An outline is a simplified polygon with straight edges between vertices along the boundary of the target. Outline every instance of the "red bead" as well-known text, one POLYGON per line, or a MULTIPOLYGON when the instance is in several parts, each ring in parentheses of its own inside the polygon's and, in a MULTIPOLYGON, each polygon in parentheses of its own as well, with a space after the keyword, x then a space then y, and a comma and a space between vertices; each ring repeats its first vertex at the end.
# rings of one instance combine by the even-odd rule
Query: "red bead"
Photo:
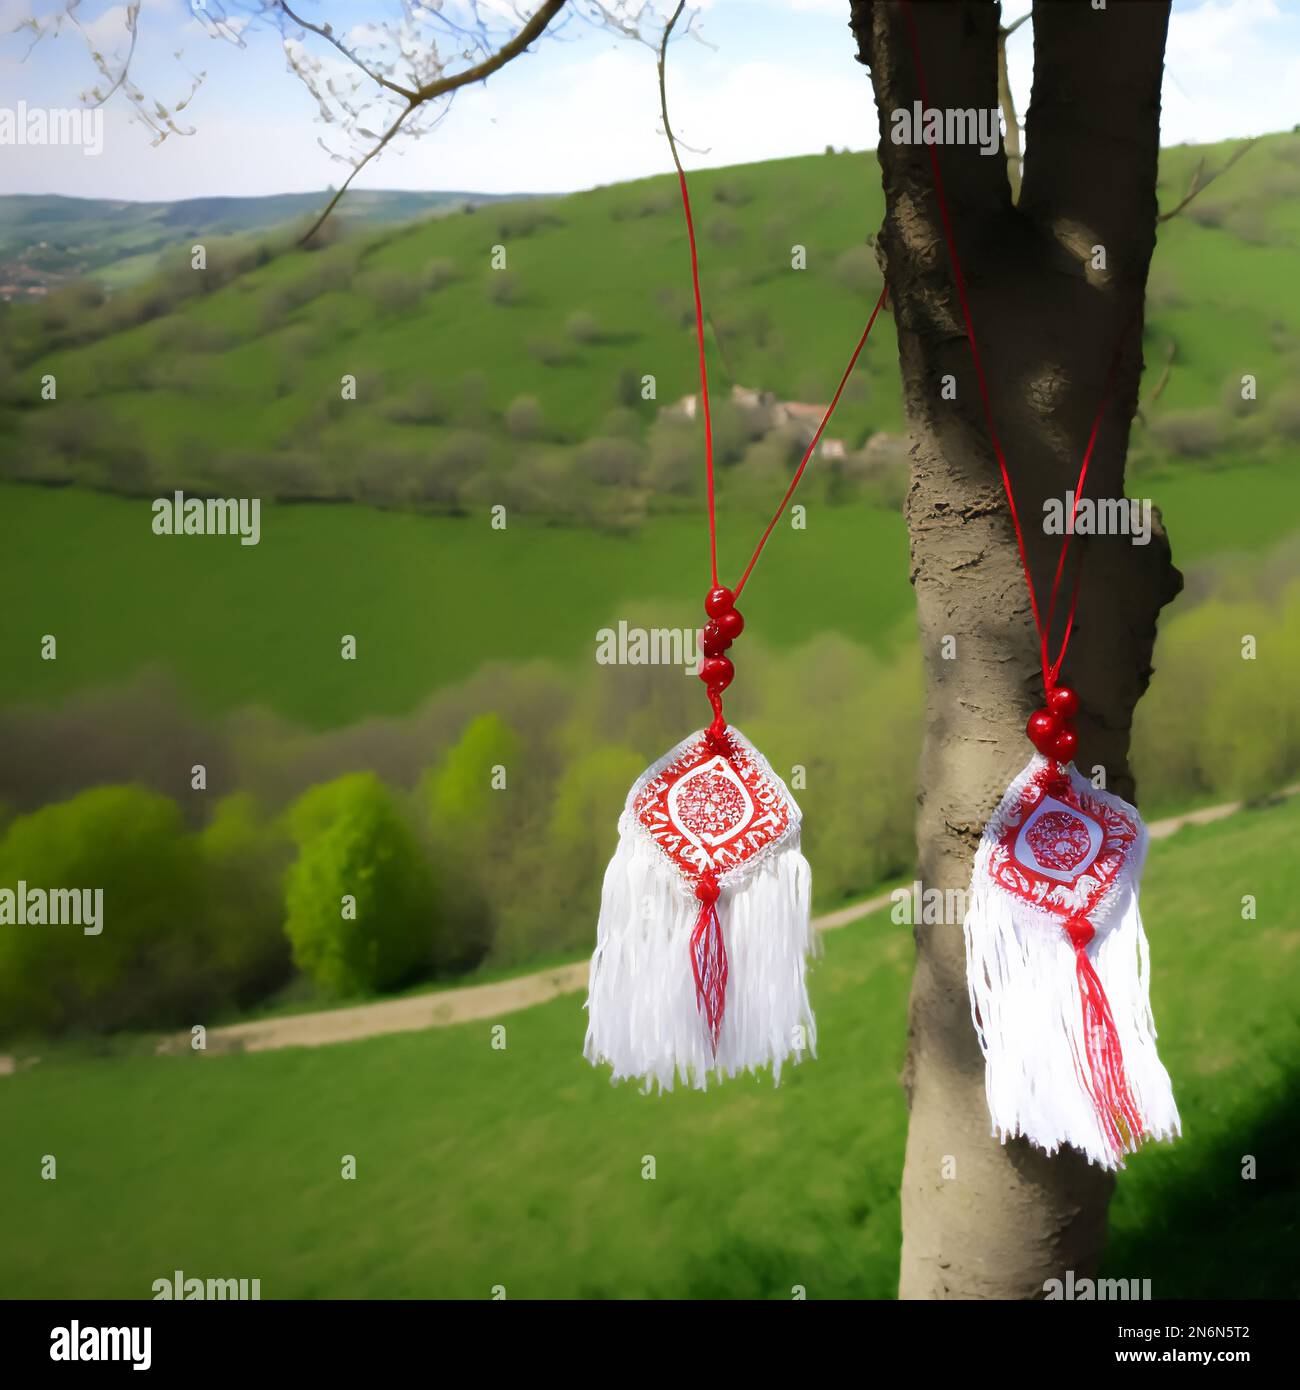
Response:
POLYGON ((1051 712, 1063 720, 1071 719, 1077 714, 1079 707, 1079 700, 1077 694, 1071 689, 1058 686, 1048 692, 1047 697, 1047 705, 1051 712))
POLYGON ((734 666, 727 657, 707 657, 702 663, 699 675, 709 689, 721 691, 727 688, 734 678, 734 666))
POLYGON ((739 637, 744 628, 744 620, 740 612, 734 609, 730 609, 717 617, 715 621, 722 634, 730 640, 739 637))
POLYGON ((1046 756, 1049 752, 1050 748, 1059 731, 1059 723, 1055 715, 1044 709, 1038 709, 1030 716, 1026 726, 1026 734, 1035 747, 1046 756))
POLYGON ((1056 736, 1052 744, 1051 753, 1060 762, 1067 763, 1073 760, 1077 749, 1078 740, 1075 731, 1070 728, 1063 728, 1056 736))
POLYGON ((712 620, 704 626, 702 634, 702 644, 705 657, 719 657, 731 644, 731 639, 722 633, 717 620, 712 620))
POLYGON ((718 618, 724 613, 731 611, 734 605, 734 595, 730 589, 720 586, 712 589, 705 598, 705 611, 712 618, 718 618))

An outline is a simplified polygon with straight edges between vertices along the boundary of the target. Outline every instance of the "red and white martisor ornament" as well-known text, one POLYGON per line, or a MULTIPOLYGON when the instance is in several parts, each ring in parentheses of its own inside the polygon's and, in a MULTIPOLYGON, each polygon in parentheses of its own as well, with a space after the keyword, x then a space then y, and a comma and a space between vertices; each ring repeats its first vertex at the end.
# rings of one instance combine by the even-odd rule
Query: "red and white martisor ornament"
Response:
MULTIPOLYGON (((1077 695, 1057 682, 1073 631, 1081 570, 1077 572, 1058 653, 1049 660, 1050 637, 1077 508, 1128 333, 1140 314, 1140 302, 1119 337, 1074 488, 1074 503, 1059 554, 1045 617, 1040 610, 1005 454, 998 436, 935 145, 926 147, 940 215, 990 441, 1001 476, 1039 642, 1046 706, 1030 715, 1026 731, 1038 754, 1012 783, 984 830, 975 861, 964 929, 972 1017, 986 1063, 986 1093, 995 1136, 1023 1136, 1049 1153, 1068 1143, 1105 1168, 1114 1168, 1146 1138, 1170 1138, 1181 1132, 1170 1080, 1157 1055, 1149 994, 1149 951, 1137 905, 1147 834, 1135 807, 1087 782, 1075 768, 1077 695)), ((910 0, 902 0, 922 106, 932 109, 910 0)))
POLYGON ((733 727, 717 732, 716 723, 681 742, 639 777, 629 793, 619 826, 619 844, 605 875, 588 999, 589 1019, 584 1054, 593 1064, 611 1064, 614 1080, 637 1077, 671 1090, 676 1079, 703 1089, 711 1072, 720 1077, 771 1065, 776 1080, 784 1063, 815 1052, 815 1023, 806 988, 806 957, 814 942, 810 916, 811 871, 800 849, 800 811, 784 782, 755 748, 733 727))
MULTIPOLYGON (((678 176, 690 252, 704 437, 712 586, 706 598, 700 671, 715 716, 711 724, 680 743, 639 777, 629 793, 619 825, 619 844, 605 875, 587 1002, 589 1020, 583 1054, 594 1064, 609 1064, 615 1080, 636 1077, 670 1090, 678 1079, 703 1090, 711 1074, 718 1078, 770 1065, 777 1081, 784 1064, 815 1052, 815 1024, 806 989, 806 958, 815 941, 810 918, 811 873, 800 849, 800 811, 784 782, 750 743, 723 717, 722 696, 736 673, 725 653, 746 627, 736 603, 805 470, 887 297, 883 288, 835 392, 734 592, 719 584, 712 435, 698 260, 686 178, 678 157, 661 80, 662 117, 678 176)), ((680 7, 666 27, 659 53, 661 66, 680 7)))
POLYGON ((806 958, 814 943, 810 914, 811 874, 800 847, 800 811, 785 784, 756 749, 723 719, 722 695, 735 673, 724 653, 745 626, 730 590, 717 586, 707 596, 701 670, 715 718, 709 726, 685 739, 639 777, 629 793, 619 825, 619 844, 605 875, 588 999, 589 1022, 583 1054, 594 1064, 610 1064, 614 1080, 636 1077, 670 1090, 677 1079, 703 1089, 710 1074, 723 1077, 771 1065, 776 1081, 785 1062, 815 1051, 815 1024, 806 989, 806 958))
MULTIPOLYGON (((972 1015, 986 1063, 986 1092, 994 1133, 1003 1140, 1020 1134, 1049 1153, 1068 1143, 1105 1168, 1115 1168, 1144 1139, 1174 1137, 1181 1128, 1169 1077, 1158 1056, 1149 993, 1149 951, 1137 900, 1147 840, 1137 808, 1092 784, 1051 752, 1050 741, 1070 728, 1050 730, 1040 719, 1037 729, 1040 752, 1011 784, 985 829, 975 860, 964 928, 972 1015)), ((1058 687, 1051 694, 1073 700, 1073 693, 1058 687)))

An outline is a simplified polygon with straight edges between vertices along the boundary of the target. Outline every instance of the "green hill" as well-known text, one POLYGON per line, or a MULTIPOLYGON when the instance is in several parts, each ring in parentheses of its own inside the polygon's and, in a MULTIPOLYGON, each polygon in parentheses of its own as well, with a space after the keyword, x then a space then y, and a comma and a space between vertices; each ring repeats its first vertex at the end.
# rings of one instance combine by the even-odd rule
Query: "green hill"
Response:
MULTIPOLYGON (((140 501, 10 488, 0 578, 35 601, 1 617, 0 702, 50 698, 162 662, 211 710, 257 701, 317 725, 406 710, 431 690, 501 656, 587 662, 595 631, 639 600, 663 599, 690 620, 702 553, 698 422, 666 423, 658 411, 695 387, 681 220, 673 182, 659 177, 549 201, 510 204, 369 234, 319 252, 282 251, 196 273, 186 260, 139 290, 8 311, 10 365, 0 378, 0 474, 113 490, 140 501), (178 488, 264 499, 262 545, 152 537, 147 500, 178 488), (367 633, 370 661, 345 680, 333 652, 339 631, 367 633), (425 516, 278 504, 276 499, 363 500, 425 516), (50 631, 65 638, 58 664, 38 662, 37 638, 50 631), (509 530, 489 530, 489 507, 509 507, 509 530), (57 401, 38 399, 45 374, 57 380, 57 401), (356 377, 356 400, 341 399, 343 376, 356 377), (506 269, 491 269, 493 247, 505 248, 506 269), (645 376, 655 378, 655 400, 640 398, 645 376), (127 621, 151 604, 156 623, 127 621)), ((1300 135, 1267 137, 1162 229, 1151 281, 1143 412, 1133 443, 1129 488, 1162 506, 1182 565, 1275 545, 1295 530, 1297 476, 1285 459, 1299 428, 1300 285, 1290 273, 1300 237, 1300 135), (1243 374, 1256 378, 1258 400, 1241 401, 1243 374)), ((881 215, 874 160, 842 154, 701 172, 694 179, 718 398, 723 561, 734 567, 788 474, 790 450, 771 436, 753 440, 724 400, 731 382, 801 399, 823 399, 879 285, 866 237, 881 215), (790 269, 794 244, 807 247, 807 270, 790 269)), ((770 639, 783 645, 824 629, 881 647, 907 618, 901 452, 858 447, 902 432, 893 326, 883 322, 830 431, 850 447, 845 460, 818 458, 802 490, 810 528, 771 548, 751 590, 770 639)), ((1221 168, 1234 146, 1166 150, 1160 197, 1172 207, 1198 166, 1221 168)))
MULTIPOLYGON (((671 179, 656 178, 551 200, 488 206, 465 215, 379 230, 322 251, 246 250, 196 272, 184 237, 160 278, 98 304, 87 291, 10 315, 10 361, 0 424, 0 471, 11 478, 78 482, 139 495, 172 491, 364 501, 453 512, 501 503, 523 512, 626 529, 656 511, 693 506, 698 487, 698 431, 656 423, 661 408, 695 389, 688 279, 680 211, 671 179), (57 378, 58 410, 39 397, 45 376, 57 378)), ((694 178, 726 497, 734 507, 767 505, 790 464, 790 440, 752 439, 753 421, 723 399, 734 384, 805 402, 825 402, 880 286, 869 238, 882 213, 874 158, 837 153, 699 173, 694 178), (798 247, 808 268, 791 268, 798 247)), ((1300 398, 1291 384, 1300 361, 1300 286, 1291 271, 1300 241, 1300 134, 1266 137, 1159 233, 1147 324, 1148 386, 1133 462, 1194 464, 1276 454, 1278 442, 1300 435, 1300 398), (1241 400, 1241 377, 1255 376, 1258 400, 1241 400)), ((879 499, 872 486, 896 454, 859 452, 872 437, 902 432, 895 347, 888 322, 867 351, 830 433, 844 442, 848 457, 820 464, 809 492, 836 500, 879 499)), ((1166 150, 1160 192, 1166 207, 1178 201, 1198 161, 1221 167, 1232 146, 1166 150)))
MULTIPOLYGON (((111 286, 129 285, 155 271, 160 254, 195 238, 229 237, 272 230, 311 219, 328 203, 329 191, 252 197, 207 197, 158 202, 79 198, 54 195, 0 195, 0 285, 12 284, 17 297, 47 290, 75 277, 89 277, 111 286)), ((401 222, 498 201, 501 195, 460 192, 360 190, 348 196, 337 209, 345 226, 401 222)))

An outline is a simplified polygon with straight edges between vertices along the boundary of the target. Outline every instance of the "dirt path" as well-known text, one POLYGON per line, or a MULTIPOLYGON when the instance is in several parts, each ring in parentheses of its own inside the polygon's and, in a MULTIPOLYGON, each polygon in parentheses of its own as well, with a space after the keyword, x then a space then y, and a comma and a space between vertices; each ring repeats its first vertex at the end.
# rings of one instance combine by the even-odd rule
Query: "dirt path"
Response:
MULTIPOLYGON (((504 1016, 586 988, 589 961, 583 961, 494 983, 433 992, 398 999, 250 1022, 209 1030, 207 1037, 207 1052, 258 1051, 293 1046, 316 1046, 392 1033, 421 1030, 504 1016)), ((890 893, 886 892, 813 920, 818 931, 832 930, 853 923, 891 903, 890 893)), ((187 1051, 190 1047, 190 1034, 163 1040, 158 1052, 187 1051)))
MULTIPOLYGON (((210 1030, 207 1039, 209 1052, 237 1050, 258 1051, 293 1046, 312 1046, 501 1017, 586 988, 589 962, 583 961, 498 982, 422 994, 399 999, 246 1023, 210 1030)), ((1147 828, 1152 841, 1166 838, 1184 826, 1212 823, 1244 810, 1241 801, 1201 809, 1152 823, 1147 828)), ((891 894, 887 891, 813 920, 818 932, 838 929, 858 921, 891 904, 891 894)), ((158 1051, 189 1050, 190 1038, 188 1034, 161 1043, 158 1051)), ((1300 783, 1278 793, 1285 798, 1300 792, 1300 783)))

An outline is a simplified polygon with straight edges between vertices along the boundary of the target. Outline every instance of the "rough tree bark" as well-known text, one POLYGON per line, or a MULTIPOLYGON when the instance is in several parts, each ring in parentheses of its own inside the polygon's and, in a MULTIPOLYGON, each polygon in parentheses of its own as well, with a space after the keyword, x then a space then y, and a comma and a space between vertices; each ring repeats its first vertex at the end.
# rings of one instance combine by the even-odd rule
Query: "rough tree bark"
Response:
MULTIPOLYGON (((1021 200, 1013 206, 1005 158, 983 156, 975 145, 940 148, 939 156, 1001 440, 1009 462, 1039 593, 1048 589, 1060 538, 1043 535, 1043 501, 1072 489, 1107 371, 1125 325, 1140 309, 1155 238, 1159 108, 1167 3, 1041 3, 1033 12, 1035 66, 1021 200), (1105 247, 1106 269, 1091 268, 1094 246, 1105 247)), ((982 825, 1032 751, 1023 732, 1027 714, 1043 700, 1036 641, 1007 508, 984 420, 924 146, 892 143, 889 113, 920 99, 905 16, 893 0, 851 0, 851 24, 877 99, 886 212, 877 247, 894 308, 912 449, 912 474, 906 509, 927 687, 918 815, 919 872, 926 888, 965 889, 982 825), (943 375, 956 377, 956 401, 941 398, 943 375), (944 659, 943 638, 955 638, 955 659, 944 659)), ((990 1136, 980 1054, 969 1013, 961 924, 918 926, 904 1087, 911 1110, 902 1195, 901 1298, 1041 1298, 1049 1278, 1094 1273, 1102 1255, 1112 1180, 1071 1149, 1049 1158, 1018 1140, 1002 1146, 990 1136)), ((1128 752, 1132 712, 1149 681, 1157 613, 1181 587, 1159 522, 1145 548, 1122 537, 1075 539, 1071 552, 1085 564, 1077 625, 1062 679, 1081 695, 1079 768, 1105 767, 1108 788, 1132 799, 1128 752)), ((999 5, 990 1, 927 2, 912 5, 932 106, 997 110, 999 5)), ((1088 495, 1121 498, 1126 450, 1142 369, 1140 318, 1130 329, 1089 475, 1088 495)))

